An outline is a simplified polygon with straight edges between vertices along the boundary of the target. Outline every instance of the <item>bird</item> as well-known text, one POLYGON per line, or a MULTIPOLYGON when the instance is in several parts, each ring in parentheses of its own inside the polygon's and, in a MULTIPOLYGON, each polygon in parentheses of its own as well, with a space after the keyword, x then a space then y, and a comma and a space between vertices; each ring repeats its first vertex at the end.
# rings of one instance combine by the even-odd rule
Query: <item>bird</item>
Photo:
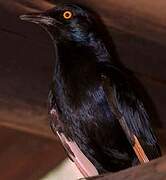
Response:
POLYGON ((147 109, 142 96, 136 90, 142 87, 137 87, 133 84, 131 76, 124 66, 118 64, 118 56, 109 33, 101 19, 97 13, 88 8, 81 5, 69 3, 61 3, 50 9, 40 13, 20 15, 20 19, 38 24, 47 31, 52 40, 55 52, 55 67, 49 95, 49 102, 50 124, 51 128, 59 137, 70 158, 77 166, 84 176, 89 176, 96 175, 108 172, 116 172, 136 165, 141 163, 145 163, 161 156, 161 150, 156 136, 150 121, 150 114, 147 109))

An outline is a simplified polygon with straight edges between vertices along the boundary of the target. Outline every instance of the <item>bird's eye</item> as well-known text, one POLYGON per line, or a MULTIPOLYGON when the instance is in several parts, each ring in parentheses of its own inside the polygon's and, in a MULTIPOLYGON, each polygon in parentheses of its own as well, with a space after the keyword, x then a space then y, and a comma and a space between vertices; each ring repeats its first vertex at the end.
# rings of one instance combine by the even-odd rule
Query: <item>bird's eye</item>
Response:
POLYGON ((71 11, 65 11, 63 14, 63 18, 66 19, 71 19, 73 15, 71 11))

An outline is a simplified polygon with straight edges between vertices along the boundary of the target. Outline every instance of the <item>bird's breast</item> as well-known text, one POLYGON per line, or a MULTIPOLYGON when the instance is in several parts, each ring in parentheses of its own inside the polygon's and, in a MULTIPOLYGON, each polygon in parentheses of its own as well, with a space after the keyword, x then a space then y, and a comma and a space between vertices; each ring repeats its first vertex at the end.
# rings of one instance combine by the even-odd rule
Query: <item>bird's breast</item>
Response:
POLYGON ((71 89, 67 90, 61 87, 56 91, 57 102, 59 107, 60 107, 61 113, 62 118, 61 119, 65 125, 67 129, 80 129, 83 131, 90 131, 96 133, 102 132, 104 126, 106 131, 107 129, 109 134, 110 132, 110 128, 114 126, 114 118, 108 103, 107 102, 106 96, 104 91, 101 85, 97 85, 86 89, 82 89, 82 92, 71 91, 71 89))

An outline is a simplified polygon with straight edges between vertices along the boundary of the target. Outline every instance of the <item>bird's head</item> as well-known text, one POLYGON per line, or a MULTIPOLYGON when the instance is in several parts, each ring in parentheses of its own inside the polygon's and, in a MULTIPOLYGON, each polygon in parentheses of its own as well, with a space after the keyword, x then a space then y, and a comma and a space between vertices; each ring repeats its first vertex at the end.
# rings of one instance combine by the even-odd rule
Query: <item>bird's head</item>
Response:
POLYGON ((90 39, 94 35, 94 31, 95 25, 96 23, 92 13, 81 7, 77 5, 69 4, 61 4, 51 9, 41 13, 22 15, 20 16, 21 20, 29 21, 40 25, 46 29, 53 37, 55 39, 58 41, 68 41, 77 42, 82 44, 86 44, 89 43, 90 39))

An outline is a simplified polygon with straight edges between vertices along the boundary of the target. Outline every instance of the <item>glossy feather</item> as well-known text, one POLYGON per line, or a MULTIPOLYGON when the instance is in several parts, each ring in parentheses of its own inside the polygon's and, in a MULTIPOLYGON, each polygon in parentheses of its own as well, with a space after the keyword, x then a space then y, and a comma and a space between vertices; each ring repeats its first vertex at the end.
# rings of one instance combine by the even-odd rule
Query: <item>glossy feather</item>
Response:
MULTIPOLYGON (((149 122, 149 116, 140 97, 135 90, 136 88, 130 83, 130 79, 126 73, 120 66, 116 66, 116 57, 110 54, 111 48, 104 40, 99 32, 88 32, 81 26, 81 32, 78 28, 74 31, 76 40, 63 40, 57 43, 57 49, 58 57, 56 64, 52 91, 51 91, 53 99, 54 99, 51 104, 56 106, 59 113, 59 118, 64 127, 61 126, 61 130, 70 141, 76 142, 79 147, 86 156, 95 166, 100 174, 108 171, 113 172, 130 167, 139 163, 138 159, 135 154, 131 145, 126 136, 126 134, 119 123, 119 115, 116 114, 111 104, 115 103, 115 105, 118 110, 123 116, 131 132, 137 136, 149 159, 157 158, 161 155, 157 141, 149 122), (88 38, 91 42, 86 42, 88 38), (78 34, 82 32, 82 36, 78 34)), ((88 15, 86 16, 91 22, 91 18, 88 15)), ((77 18, 81 22, 86 20, 77 18)), ((82 9, 76 9, 78 10, 83 11, 82 9)))
MULTIPOLYGON (((139 163, 138 159, 132 147, 132 136, 135 135, 139 141, 143 149, 150 160, 158 157, 161 155, 159 146, 155 135, 149 122, 150 118, 149 114, 145 107, 140 95, 136 90, 142 87, 133 85, 131 79, 123 66, 118 64, 119 60, 112 41, 107 31, 100 18, 93 12, 74 4, 60 4, 54 8, 38 15, 25 15, 20 18, 27 20, 41 25, 49 34, 52 38, 56 54, 55 68, 52 85, 49 98, 50 106, 50 111, 55 110, 59 116, 52 118, 50 122, 52 129, 62 135, 66 140, 72 144, 76 144, 83 153, 91 162, 95 166, 99 173, 109 172, 115 172, 130 167, 139 163), (64 11, 70 11, 73 16, 67 20, 63 18, 64 11), (121 116, 130 132, 129 134, 126 129, 121 126, 120 121, 121 116)), ((68 153, 72 154, 68 148, 68 153)))

